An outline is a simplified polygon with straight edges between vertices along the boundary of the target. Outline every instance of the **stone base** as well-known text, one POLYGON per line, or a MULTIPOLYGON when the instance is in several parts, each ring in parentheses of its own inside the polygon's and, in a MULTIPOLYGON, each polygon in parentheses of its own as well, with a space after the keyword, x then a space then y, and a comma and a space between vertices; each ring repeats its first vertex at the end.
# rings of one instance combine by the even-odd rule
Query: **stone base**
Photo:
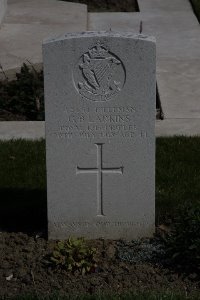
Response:
POLYGON ((138 222, 134 222, 134 217, 130 222, 125 221, 121 221, 111 222, 101 219, 91 222, 75 222, 53 223, 49 222, 48 227, 49 231, 48 238, 54 240, 59 239, 63 239, 61 240, 67 239, 72 236, 77 238, 82 237, 89 239, 112 239, 116 240, 121 239, 129 240, 136 239, 143 237, 152 237, 155 231, 155 221, 153 217, 150 224, 145 220, 138 222))

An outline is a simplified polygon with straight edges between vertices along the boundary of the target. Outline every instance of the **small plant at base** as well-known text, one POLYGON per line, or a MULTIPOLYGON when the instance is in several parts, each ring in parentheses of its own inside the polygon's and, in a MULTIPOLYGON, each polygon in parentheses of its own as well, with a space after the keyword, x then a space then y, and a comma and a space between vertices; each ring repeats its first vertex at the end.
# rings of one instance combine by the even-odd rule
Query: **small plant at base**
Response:
POLYGON ((49 261, 54 267, 66 269, 68 271, 74 272, 78 271, 82 274, 88 273, 95 272, 97 265, 94 257, 97 249, 87 246, 85 241, 84 238, 69 238, 68 240, 64 241, 58 241, 53 251, 49 257, 49 261))

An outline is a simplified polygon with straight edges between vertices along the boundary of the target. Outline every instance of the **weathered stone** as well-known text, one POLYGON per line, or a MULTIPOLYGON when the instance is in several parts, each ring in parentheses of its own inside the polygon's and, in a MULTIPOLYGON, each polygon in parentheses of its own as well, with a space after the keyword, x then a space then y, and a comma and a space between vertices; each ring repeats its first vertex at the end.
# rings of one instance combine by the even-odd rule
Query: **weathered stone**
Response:
POLYGON ((5 17, 7 8, 7 0, 0 0, 0 27, 1 25, 1 24, 3 21, 5 17))
POLYGON ((57 39, 46 40, 43 46, 45 86, 46 136, 48 203, 48 220, 49 238, 56 239, 62 239, 72 236, 83 236, 87 238, 110 238, 114 239, 123 238, 130 239, 145 236, 151 236, 154 230, 155 174, 155 139, 154 134, 155 114, 155 42, 153 38, 142 35, 138 35, 108 32, 86 32, 79 34, 68 34, 57 39))

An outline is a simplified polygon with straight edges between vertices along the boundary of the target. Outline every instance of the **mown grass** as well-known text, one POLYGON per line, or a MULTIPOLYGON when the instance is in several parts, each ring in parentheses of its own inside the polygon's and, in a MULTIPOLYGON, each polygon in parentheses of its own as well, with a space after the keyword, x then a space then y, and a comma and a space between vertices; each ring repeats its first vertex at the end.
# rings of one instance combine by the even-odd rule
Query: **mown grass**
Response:
POLYGON ((0 141, 0 195, 1 193, 0 201, 0 230, 20 231, 31 232, 41 230, 42 228, 46 228, 46 209, 47 205, 46 196, 46 175, 45 152, 45 144, 44 140, 38 141, 33 141, 18 140, 14 141, 0 141))
MULTIPOLYGON (((0 202, 1 206, 0 215, 0 228, 14 230, 24 230, 25 224, 27 230, 36 230, 46 225, 46 176, 45 153, 45 140, 35 141, 15 140, 17 141, 0 141, 0 186, 1 198, 0 202)), ((163 222, 170 218, 174 218, 178 213, 179 206, 188 202, 192 203, 200 201, 200 137, 175 137, 171 138, 158 138, 156 142, 156 207, 157 223, 163 222)))
POLYGON ((42 190, 46 189, 46 173, 45 150, 45 141, 43 140, 36 141, 16 140, 12 140, 8 141, 0 141, 0 158, 1 156, 0 165, 0 188, 9 189, 23 189, 32 190, 37 189, 42 190))
POLYGON ((158 138, 156 144, 156 202, 157 222, 166 217, 175 217, 178 212, 179 207, 185 203, 190 202, 194 203, 195 202, 200 201, 200 137, 174 137, 172 138, 158 138))

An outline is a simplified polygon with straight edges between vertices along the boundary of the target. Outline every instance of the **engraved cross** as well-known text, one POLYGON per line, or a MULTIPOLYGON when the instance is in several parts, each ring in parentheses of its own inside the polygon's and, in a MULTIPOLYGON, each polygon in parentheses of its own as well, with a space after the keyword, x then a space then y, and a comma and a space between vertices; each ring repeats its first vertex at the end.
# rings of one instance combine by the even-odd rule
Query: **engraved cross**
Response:
POLYGON ((80 168, 78 165, 76 169, 76 174, 96 174, 97 176, 97 216, 104 216, 103 209, 103 174, 123 174, 123 170, 124 168, 123 166, 116 168, 103 168, 103 145, 102 143, 99 143, 95 144, 97 148, 97 167, 91 168, 80 168))

